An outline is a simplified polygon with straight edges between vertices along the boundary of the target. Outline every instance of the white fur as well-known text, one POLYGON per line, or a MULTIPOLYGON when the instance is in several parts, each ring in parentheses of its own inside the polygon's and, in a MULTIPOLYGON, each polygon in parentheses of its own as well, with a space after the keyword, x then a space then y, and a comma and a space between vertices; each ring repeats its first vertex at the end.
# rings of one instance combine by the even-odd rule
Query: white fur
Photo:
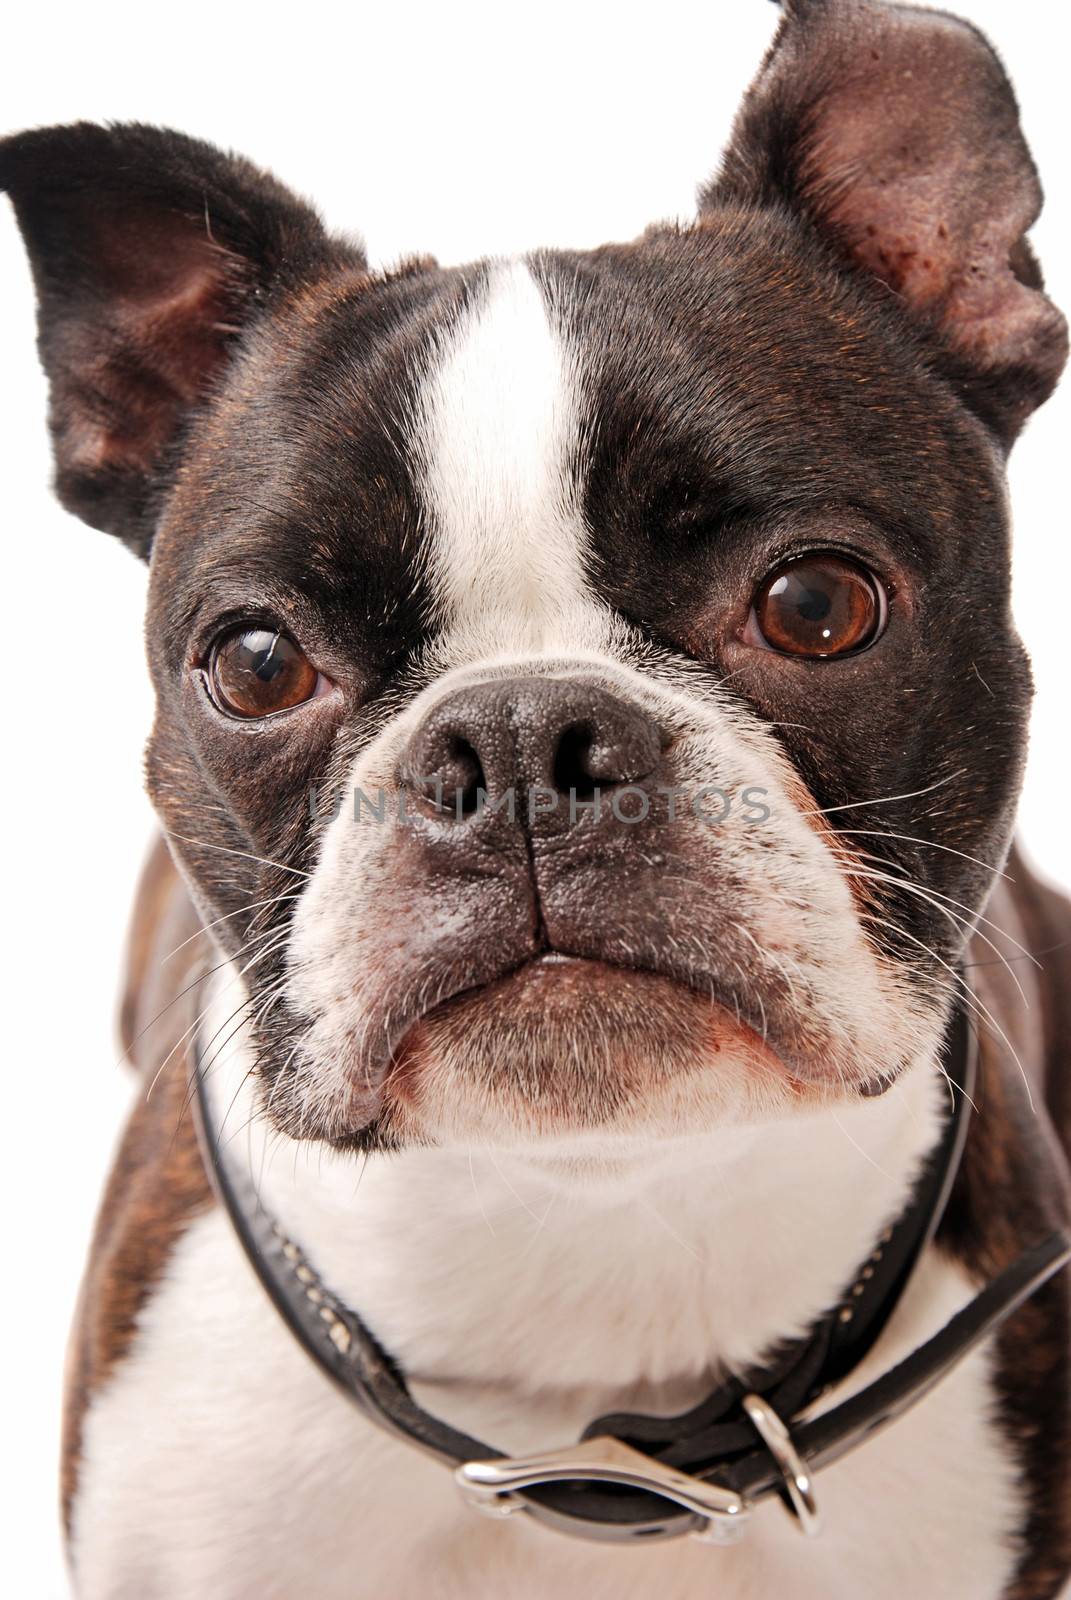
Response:
MULTIPOLYGON (((90 1409, 72 1550, 83 1600, 262 1600, 506 1596, 513 1600, 717 1596, 721 1599, 900 1600, 908 1593, 958 1600, 998 1600, 1014 1563, 1009 1540, 1022 1508, 1008 1449, 993 1429, 988 1353, 976 1354, 919 1407, 818 1479, 824 1534, 805 1544, 777 1504, 763 1505, 740 1547, 716 1550, 686 1539, 643 1549, 608 1550, 527 1525, 488 1523, 462 1505, 447 1470, 367 1424, 317 1373, 293 1343, 242 1259, 225 1220, 215 1212, 189 1229, 143 1317, 135 1349, 90 1409)), ((606 1404, 687 1405, 707 1390, 715 1366, 754 1360, 771 1335, 797 1327, 831 1299, 903 1196, 919 1156, 935 1133, 935 1082, 922 1070, 880 1100, 755 1139, 730 1131, 589 1184, 550 1157, 543 1167, 483 1150, 468 1158, 432 1151, 371 1160, 362 1173, 345 1161, 266 1137, 241 1087, 227 1123, 240 1131, 228 1147, 337 1291, 357 1304, 411 1373, 422 1404, 511 1450, 562 1444, 606 1404)), ((874 1376, 936 1329, 972 1292, 960 1271, 931 1252, 879 1347, 852 1383, 874 1376)), ((227 1106, 245 1068, 240 1047, 219 1070, 217 1104, 227 1106)))
POLYGON ((430 509, 428 566, 444 637, 437 648, 439 659, 470 662, 499 654, 605 649, 619 627, 606 607, 595 598, 586 580, 587 537, 580 506, 577 449, 581 447, 577 359, 552 325, 543 293, 523 259, 490 266, 486 291, 444 341, 423 393, 412 440, 423 466, 423 492, 430 509))

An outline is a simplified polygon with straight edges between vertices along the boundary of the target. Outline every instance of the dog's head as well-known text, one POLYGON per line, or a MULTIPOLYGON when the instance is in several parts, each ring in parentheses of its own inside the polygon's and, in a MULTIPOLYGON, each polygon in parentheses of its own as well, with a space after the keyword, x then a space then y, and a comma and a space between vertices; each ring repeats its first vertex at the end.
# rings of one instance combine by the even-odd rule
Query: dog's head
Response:
POLYGON ((1024 239, 1041 200, 1006 78, 984 39, 954 18, 861 0, 795 0, 739 116, 729 151, 692 228, 658 227, 632 244, 447 270, 420 260, 384 276, 264 173, 182 136, 145 127, 74 127, 21 135, 0 148, 0 179, 12 195, 35 268, 62 500, 152 560, 147 643, 160 706, 147 760, 152 795, 208 925, 244 979, 264 1106, 289 1133, 363 1147, 409 1138, 515 1139, 593 1129, 667 1132, 873 1090, 936 1050, 951 1004, 958 956, 1007 847, 1024 744, 1030 673, 1010 621, 1003 454, 1063 367, 1067 340, 1024 239))

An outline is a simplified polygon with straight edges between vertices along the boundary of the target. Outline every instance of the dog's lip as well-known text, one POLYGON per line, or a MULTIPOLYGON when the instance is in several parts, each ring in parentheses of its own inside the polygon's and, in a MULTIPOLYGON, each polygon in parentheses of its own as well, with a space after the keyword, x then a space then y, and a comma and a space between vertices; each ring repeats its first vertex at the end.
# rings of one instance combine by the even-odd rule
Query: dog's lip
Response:
POLYGON ((597 956, 551 948, 545 948, 534 952, 504 971, 490 978, 439 996, 401 1026, 392 1046, 388 1071, 404 1055, 409 1036, 422 1024, 462 1002, 475 998, 525 975, 587 967, 626 979, 631 975, 640 979, 657 979, 671 985, 725 1017, 748 1041, 758 1056, 774 1064, 782 1071, 792 1072, 792 1067, 770 1036, 768 1027, 748 1015, 737 996, 705 975, 701 981, 657 965, 618 961, 604 955, 597 956))

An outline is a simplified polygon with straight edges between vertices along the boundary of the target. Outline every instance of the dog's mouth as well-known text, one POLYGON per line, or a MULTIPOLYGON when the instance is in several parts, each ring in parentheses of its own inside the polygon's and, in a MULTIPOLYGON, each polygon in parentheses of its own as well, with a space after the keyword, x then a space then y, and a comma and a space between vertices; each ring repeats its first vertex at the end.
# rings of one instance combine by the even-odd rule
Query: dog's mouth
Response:
POLYGON ((646 995, 655 1008, 651 1028, 655 1028, 660 1002, 698 1007, 710 1012, 712 1027, 729 1029, 784 1068, 787 1064, 777 1049, 768 1018, 750 1014, 743 998, 727 986, 707 978, 697 982, 659 966, 643 966, 548 948, 529 957, 493 979, 462 988, 439 999, 411 1021, 394 1052, 395 1061, 406 1053, 411 1033, 439 1020, 484 1011, 519 1029, 570 1017, 578 1033, 589 1019, 584 1012, 613 1001, 627 991, 646 995))
POLYGON ((439 902, 440 919, 407 940, 402 917, 356 990, 352 963, 339 961, 337 985, 323 986, 303 1041, 302 1082, 314 1086, 316 1122, 287 1088, 275 1093, 271 1115, 281 1126, 342 1144, 476 1139, 526 1141, 592 1131, 646 1128, 653 1133, 773 1118, 869 1092, 874 1081, 891 1082, 918 1055, 907 1028, 883 1028, 862 993, 838 1003, 827 962, 803 965, 789 919, 753 934, 742 912, 699 932, 656 901, 657 884, 649 897, 625 896, 552 935, 515 915, 458 920, 450 903, 439 902))
POLYGON ((452 1078, 464 1072, 479 1097, 519 1099, 544 1111, 556 1110, 562 1119, 586 1121, 594 1100, 605 1101, 608 1085, 615 1109, 649 1095, 657 1085, 718 1057, 746 1061, 755 1073, 795 1083, 790 1057, 776 1039, 767 1017, 749 1012, 744 999, 723 984, 692 982, 666 970, 546 949, 489 981, 461 989, 437 1001, 409 1023, 396 1045, 382 1087, 388 1103, 420 1108, 445 1072, 452 1078))

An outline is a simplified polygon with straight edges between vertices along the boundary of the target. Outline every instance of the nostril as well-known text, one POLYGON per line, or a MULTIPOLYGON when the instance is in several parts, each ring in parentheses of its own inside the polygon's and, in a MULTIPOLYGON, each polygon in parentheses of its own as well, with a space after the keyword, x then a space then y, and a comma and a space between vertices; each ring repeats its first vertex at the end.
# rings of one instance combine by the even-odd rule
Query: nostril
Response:
POLYGON ((471 815, 477 810, 480 790, 486 786, 483 768, 477 752, 471 743, 460 735, 448 735, 433 769, 419 776, 417 787, 422 797, 440 811, 455 815, 459 818, 471 815))
POLYGON ((645 718, 601 715, 590 719, 579 719, 566 725, 559 736, 552 764, 553 781, 559 793, 575 792, 578 798, 591 798, 597 789, 633 783, 648 777, 658 764, 663 742, 660 730, 645 718))
POLYGON ((598 779, 592 768, 592 755, 596 732, 590 723, 579 722, 566 727, 561 734, 553 763, 553 783, 559 793, 575 792, 578 798, 590 798, 594 793, 598 779))
POLYGON ((451 741, 450 765, 454 779, 453 788, 454 809, 459 816, 470 815, 477 810, 479 790, 486 787, 485 776, 481 762, 476 750, 467 740, 457 737, 451 741))

